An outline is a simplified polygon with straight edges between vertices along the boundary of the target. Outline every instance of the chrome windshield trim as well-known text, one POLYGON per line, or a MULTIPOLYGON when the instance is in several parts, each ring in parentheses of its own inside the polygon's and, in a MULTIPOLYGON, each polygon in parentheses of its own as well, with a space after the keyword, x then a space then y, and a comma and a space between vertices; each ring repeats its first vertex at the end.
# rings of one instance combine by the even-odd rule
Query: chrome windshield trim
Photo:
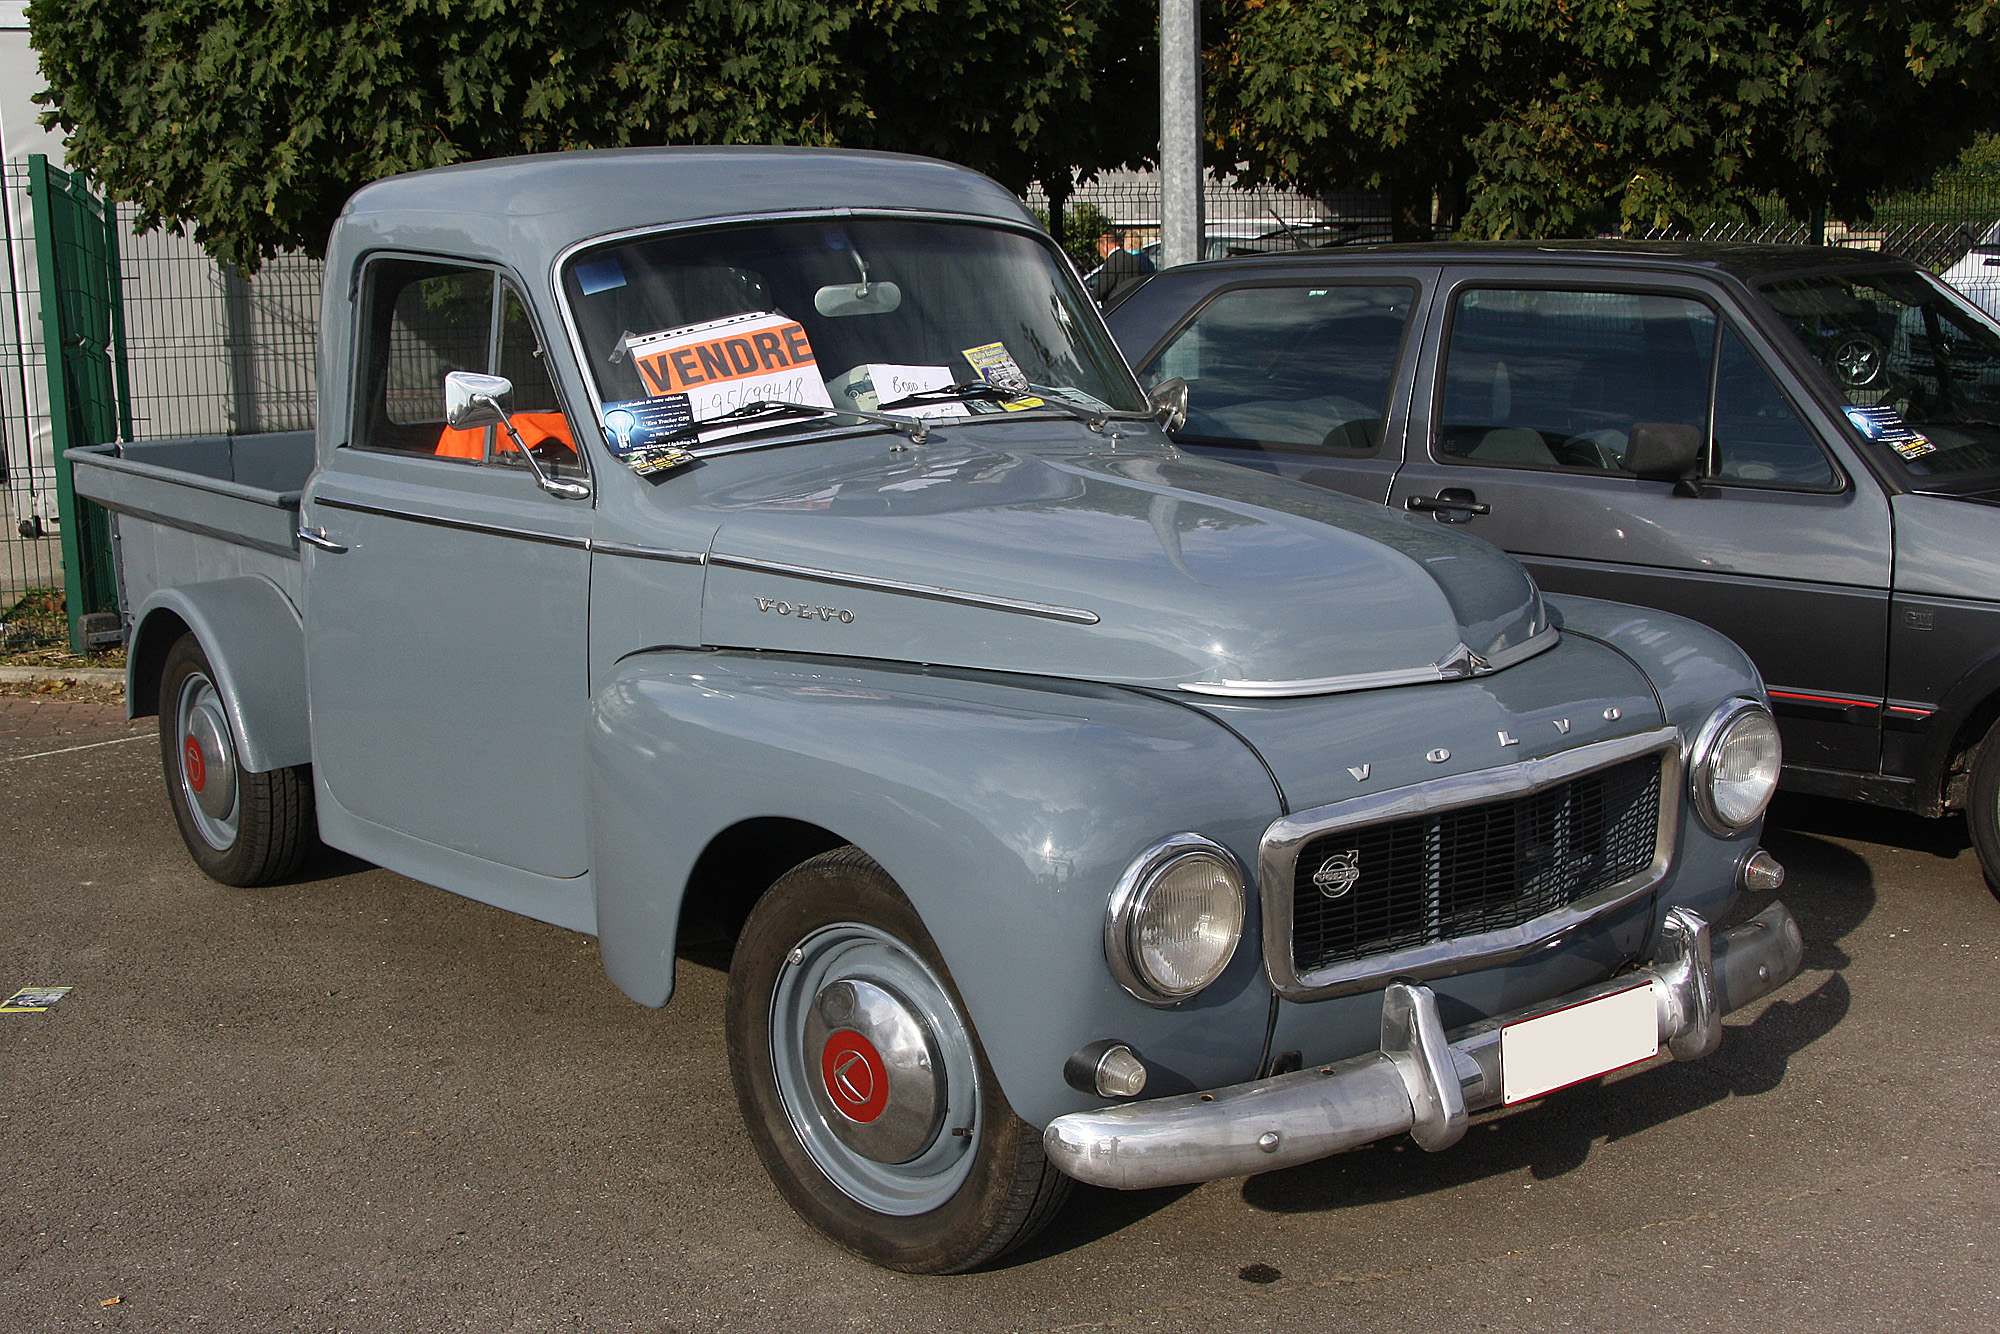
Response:
POLYGON ((1244 698, 1274 698, 1322 695, 1462 679, 1493 674, 1552 648, 1560 641, 1560 632, 1552 624, 1518 644, 1487 657, 1474 654, 1462 644, 1431 666, 1321 678, 1274 681, 1225 680, 1181 683, 1177 689, 1204 695, 1244 698))
POLYGON ((705 552, 650 547, 634 544, 600 541, 591 541, 592 552, 605 555, 683 564, 702 565, 708 561, 705 552))
POLYGON ((1396 978, 1421 980, 1466 972, 1516 959, 1561 934, 1641 897, 1667 876, 1678 834, 1683 774, 1683 738, 1678 727, 1668 726, 1498 768, 1476 771, 1362 796, 1282 817, 1267 828, 1260 843, 1258 873, 1266 972, 1285 1000, 1304 1001, 1373 990, 1396 978), (1300 850, 1311 840, 1331 832, 1533 794, 1603 768, 1656 752, 1661 761, 1660 810, 1652 862, 1638 873, 1583 899, 1511 928, 1435 942, 1353 960, 1302 975, 1295 971, 1292 954, 1294 874, 1300 850))
POLYGON ((310 503, 317 508, 329 508, 369 514, 450 529, 587 551, 591 545, 589 538, 568 536, 528 529, 518 529, 490 523, 433 515, 373 504, 336 498, 314 497, 310 503))
POLYGON ((1100 617, 1088 610, 1034 602, 943 587, 838 572, 755 559, 712 554, 707 558, 710 564, 753 572, 785 575, 816 581, 979 607, 1086 625, 1098 624, 1100 617))

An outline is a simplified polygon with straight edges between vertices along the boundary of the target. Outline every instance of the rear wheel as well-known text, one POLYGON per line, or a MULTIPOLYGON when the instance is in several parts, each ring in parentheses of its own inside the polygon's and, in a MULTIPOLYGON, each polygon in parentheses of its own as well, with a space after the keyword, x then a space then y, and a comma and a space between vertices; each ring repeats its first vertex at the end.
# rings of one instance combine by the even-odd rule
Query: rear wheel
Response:
POLYGON ((1001 1093, 937 952, 916 913, 882 868, 850 846, 821 855, 782 877, 754 908, 734 951, 727 1004, 729 1048, 736 1091, 752 1139, 771 1177, 794 1209, 832 1240, 881 1265, 910 1272, 955 1273, 993 1258, 1037 1233, 1065 1199, 1070 1182, 1044 1158, 1039 1132, 1016 1116, 1001 1093))
POLYGON ((266 884, 292 874, 317 840, 309 765, 261 773, 245 772, 240 765, 239 747, 211 667, 195 635, 186 633, 167 650, 159 695, 159 720, 164 776, 179 830, 192 857, 205 873, 222 883, 243 887, 266 884))

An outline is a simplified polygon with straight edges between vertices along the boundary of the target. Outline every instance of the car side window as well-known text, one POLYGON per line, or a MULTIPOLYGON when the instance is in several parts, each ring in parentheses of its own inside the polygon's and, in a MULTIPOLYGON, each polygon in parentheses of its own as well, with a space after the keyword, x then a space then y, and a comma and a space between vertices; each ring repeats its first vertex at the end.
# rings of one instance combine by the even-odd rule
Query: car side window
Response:
POLYGON ((443 383, 449 371, 466 371, 506 375, 515 385, 510 407, 513 427, 546 467, 579 472, 574 442, 525 303, 493 270, 387 258, 372 263, 366 271, 359 402, 354 443, 363 448, 430 455, 473 463, 524 466, 511 436, 495 427, 452 428, 445 422, 443 383))
POLYGON ((1417 291, 1413 284, 1309 284, 1247 288, 1226 292, 1207 304, 1140 375, 1147 387, 1177 375, 1189 382, 1189 412, 1180 439, 1245 449, 1359 457, 1380 449, 1389 400, 1417 291))
POLYGON ((1769 372, 1732 329, 1724 329, 1720 351, 1715 408, 1713 474, 1717 479, 1818 487, 1832 484, 1837 477, 1815 433, 1805 424, 1769 372))
POLYGON ((1634 426, 1643 422, 1684 425, 1706 432, 1710 367, 1715 341, 1715 313, 1700 301, 1671 295, 1628 292, 1482 288, 1462 290, 1455 299, 1443 371, 1434 452, 1443 462, 1619 473, 1634 426))

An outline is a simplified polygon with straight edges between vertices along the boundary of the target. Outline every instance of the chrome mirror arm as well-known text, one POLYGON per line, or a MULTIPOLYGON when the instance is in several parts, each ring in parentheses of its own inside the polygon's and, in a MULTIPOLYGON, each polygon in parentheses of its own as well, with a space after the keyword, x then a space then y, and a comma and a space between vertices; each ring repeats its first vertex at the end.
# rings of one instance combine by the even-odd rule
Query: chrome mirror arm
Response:
POLYGON ((513 425, 510 417, 490 395, 477 393, 472 396, 473 402, 491 409, 497 416, 497 421, 506 431, 518 452, 532 471, 538 485, 544 492, 566 499, 587 499, 591 494, 591 489, 586 482, 555 478, 546 472, 513 425))

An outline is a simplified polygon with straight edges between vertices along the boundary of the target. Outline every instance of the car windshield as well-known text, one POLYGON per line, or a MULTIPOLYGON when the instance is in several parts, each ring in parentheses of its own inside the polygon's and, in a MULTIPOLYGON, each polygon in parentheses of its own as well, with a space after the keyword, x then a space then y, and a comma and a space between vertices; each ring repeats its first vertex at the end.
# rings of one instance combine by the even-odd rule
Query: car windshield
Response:
POLYGON ((665 442, 700 448, 743 433, 811 429, 846 411, 892 414, 900 419, 1144 411, 1141 394, 1066 267, 1050 248, 1028 234, 975 224, 835 217, 655 234, 583 250, 565 265, 561 279, 603 407, 606 439, 621 456, 665 442))
POLYGON ((1916 478, 1950 481, 2000 470, 2000 329, 1928 275, 1911 270, 1878 270, 1783 279, 1764 284, 1760 290, 1845 397, 1847 414, 1862 434, 1916 478))

